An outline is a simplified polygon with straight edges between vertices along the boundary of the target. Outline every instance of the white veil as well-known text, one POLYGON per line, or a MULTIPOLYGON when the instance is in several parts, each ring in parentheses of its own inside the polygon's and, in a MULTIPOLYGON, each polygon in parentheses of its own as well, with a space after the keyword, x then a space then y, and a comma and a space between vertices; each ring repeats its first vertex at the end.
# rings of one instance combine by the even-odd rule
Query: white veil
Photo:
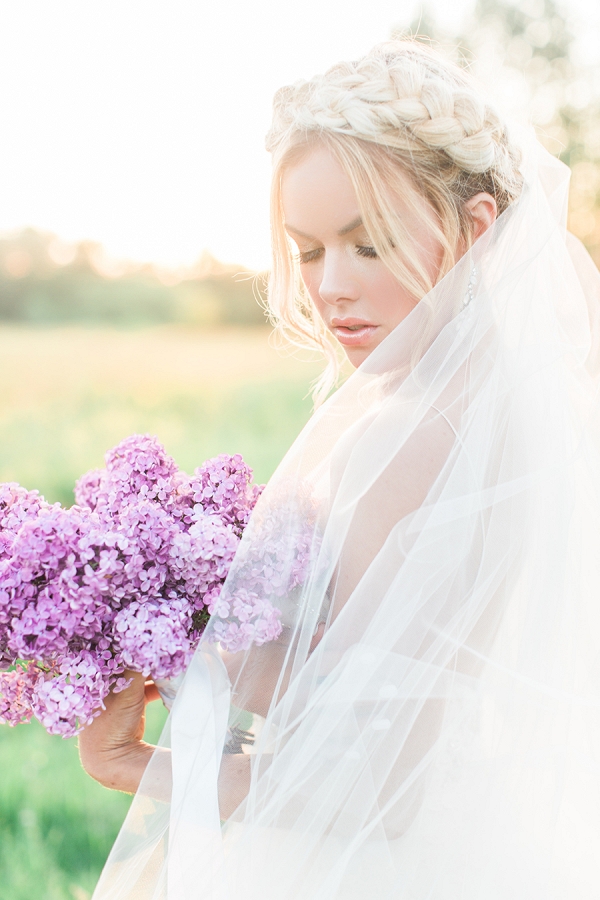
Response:
POLYGON ((600 482, 597 401, 600 277, 584 249, 565 232, 568 171, 531 140, 522 169, 526 184, 521 197, 314 416, 280 466, 261 498, 228 578, 224 598, 260 582, 260 597, 282 609, 281 638, 228 658, 228 673, 214 643, 215 618, 184 680, 159 749, 154 755, 101 879, 93 900, 355 900, 592 900, 600 895, 600 482), (228 727, 255 734, 255 744, 223 757, 219 791, 230 798, 226 821, 220 824, 216 781, 227 732, 228 727), (167 747, 172 746, 173 789, 169 791, 167 747))

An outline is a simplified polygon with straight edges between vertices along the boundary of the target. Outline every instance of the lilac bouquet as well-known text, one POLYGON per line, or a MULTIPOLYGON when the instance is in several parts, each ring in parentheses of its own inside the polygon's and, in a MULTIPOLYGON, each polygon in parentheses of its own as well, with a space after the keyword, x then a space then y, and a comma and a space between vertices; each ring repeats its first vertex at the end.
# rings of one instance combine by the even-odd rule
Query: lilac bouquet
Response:
POLYGON ((220 591, 261 488, 252 484, 252 472, 239 455, 223 455, 207 461, 190 476, 180 471, 156 439, 148 436, 132 436, 107 453, 105 469, 88 472, 76 483, 76 505, 69 509, 47 503, 38 493, 13 484, 0 484, 0 720, 13 726, 36 716, 50 733, 71 737, 98 715, 110 690, 120 691, 130 684, 123 674, 128 668, 156 678, 174 678, 186 668, 211 614, 227 618, 227 626, 214 632, 226 649, 235 651, 278 638, 282 628, 278 609, 252 592, 239 590, 225 602, 220 591))

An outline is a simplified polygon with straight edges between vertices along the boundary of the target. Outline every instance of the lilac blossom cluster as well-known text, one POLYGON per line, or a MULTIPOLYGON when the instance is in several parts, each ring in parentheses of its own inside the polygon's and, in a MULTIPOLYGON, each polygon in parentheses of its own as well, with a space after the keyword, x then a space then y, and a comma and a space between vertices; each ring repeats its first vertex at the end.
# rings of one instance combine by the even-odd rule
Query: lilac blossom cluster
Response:
POLYGON ((214 602, 210 601, 214 616, 211 622, 211 637, 226 647, 234 646, 238 649, 247 649, 253 644, 261 644, 272 639, 272 634, 281 631, 281 607, 296 606, 301 599, 299 595, 306 584, 312 565, 317 561, 321 548, 321 538, 317 523, 317 511, 310 496, 303 496, 296 483, 280 485, 279 496, 263 507, 253 519, 251 527, 237 554, 235 571, 214 602))
POLYGON ((249 589, 228 601, 221 600, 222 586, 262 487, 252 485, 252 472, 239 455, 217 457, 206 462, 190 476, 180 471, 155 438, 136 435, 125 440, 106 455, 106 469, 89 471, 75 486, 76 505, 69 509, 47 503, 35 492, 29 492, 14 483, 0 486, 0 721, 14 725, 36 716, 50 733, 72 736, 99 713, 109 691, 120 691, 129 685, 124 673, 128 668, 156 678, 174 677, 185 669, 211 615, 229 620, 216 636, 231 652, 278 638, 281 631, 280 612, 249 589))

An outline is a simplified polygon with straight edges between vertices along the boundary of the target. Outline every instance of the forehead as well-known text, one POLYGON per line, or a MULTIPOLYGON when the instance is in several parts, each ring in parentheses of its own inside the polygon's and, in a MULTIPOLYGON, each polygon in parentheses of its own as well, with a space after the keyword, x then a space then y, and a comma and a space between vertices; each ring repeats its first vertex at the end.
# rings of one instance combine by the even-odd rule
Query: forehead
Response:
POLYGON ((310 149, 303 157, 284 169, 281 184, 281 192, 285 226, 311 234, 315 226, 329 227, 337 231, 359 215, 359 204, 351 180, 331 151, 322 145, 310 149))
POLYGON ((390 228, 390 216, 406 219, 429 217, 433 211, 413 183, 403 164, 368 146, 353 149, 345 162, 361 187, 361 199, 358 198, 350 176, 332 149, 324 144, 316 143, 284 166, 281 176, 281 201, 284 224, 289 231, 320 238, 323 231, 347 231, 346 226, 360 218, 387 220, 390 228))

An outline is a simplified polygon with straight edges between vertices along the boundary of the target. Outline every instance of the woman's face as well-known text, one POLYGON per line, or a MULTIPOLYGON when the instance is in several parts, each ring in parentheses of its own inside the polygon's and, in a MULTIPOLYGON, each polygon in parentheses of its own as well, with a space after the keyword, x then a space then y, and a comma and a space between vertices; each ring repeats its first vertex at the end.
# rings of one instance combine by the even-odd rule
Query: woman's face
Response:
MULTIPOLYGON (((342 345, 351 363, 357 367, 410 312, 416 302, 377 256, 361 220, 357 198, 349 178, 333 155, 325 147, 317 147, 285 172, 282 184, 282 198, 286 230, 298 247, 302 277, 315 308, 326 326, 342 345)), ((440 267, 442 251, 426 224, 407 207, 400 197, 395 199, 396 208, 413 238, 423 266, 435 284, 440 267)), ((423 199, 423 211, 433 219, 433 212, 423 199)))

